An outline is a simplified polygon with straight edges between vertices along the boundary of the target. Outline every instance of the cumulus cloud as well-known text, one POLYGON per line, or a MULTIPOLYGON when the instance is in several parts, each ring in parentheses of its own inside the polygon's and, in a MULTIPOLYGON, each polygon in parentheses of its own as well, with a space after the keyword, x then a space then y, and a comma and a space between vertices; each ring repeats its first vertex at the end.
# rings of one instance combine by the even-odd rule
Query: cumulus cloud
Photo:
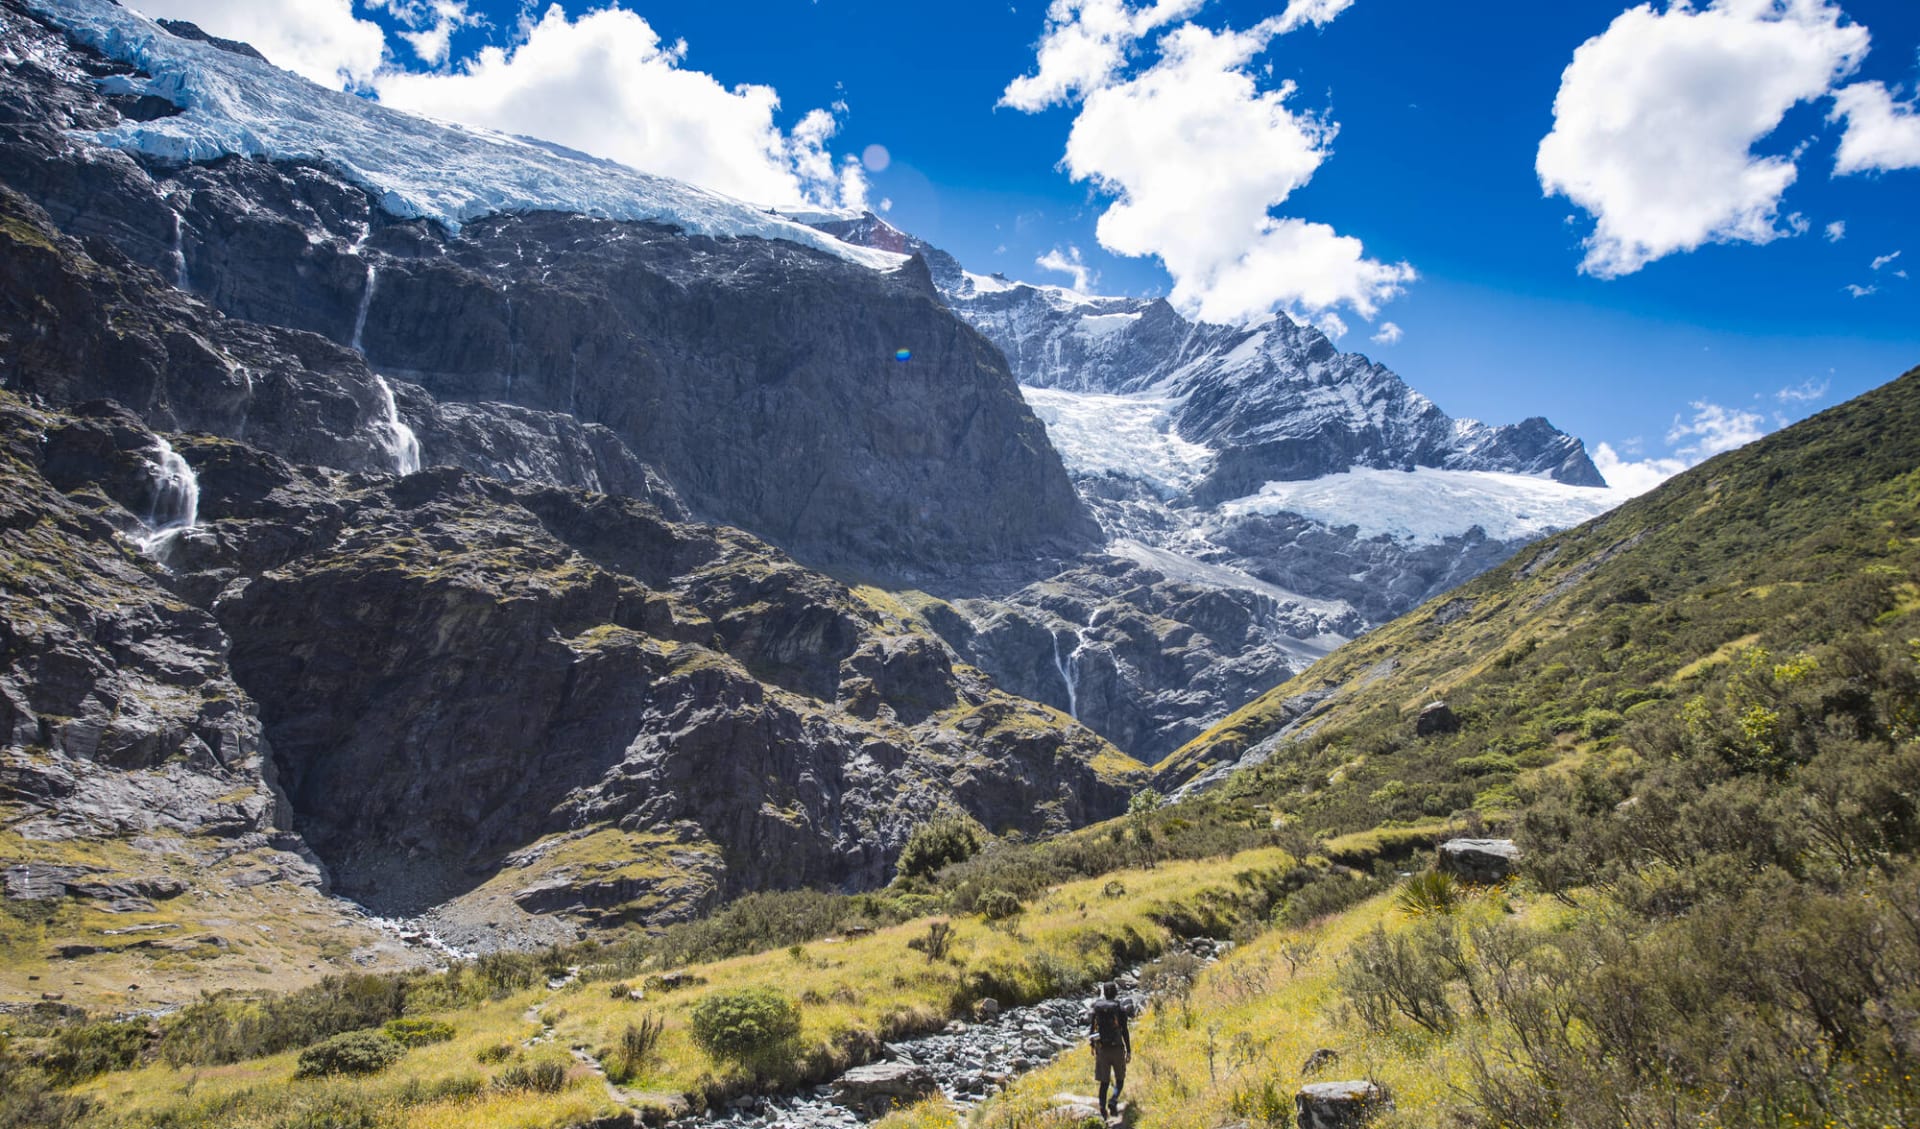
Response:
POLYGON ((1874 285, 1846 284, 1842 289, 1856 299, 1862 298, 1877 293, 1878 286, 1874 285))
POLYGON ((865 179, 850 181, 825 148, 838 123, 826 110, 811 110, 788 135, 773 120, 780 99, 770 86, 743 84, 728 89, 708 74, 682 66, 688 51, 685 41, 666 44, 642 16, 619 8, 600 9, 571 20, 557 3, 524 26, 524 38, 512 48, 488 47, 446 73, 387 73, 375 83, 381 102, 397 108, 470 124, 539 137, 650 172, 685 180, 756 203, 781 206, 826 203, 848 186, 863 200, 865 179))
POLYGON ((1648 2, 1623 13, 1600 35, 1579 46, 1564 73, 1554 105, 1555 125, 1536 151, 1536 170, 1545 193, 1564 195, 1596 220, 1580 270, 1606 279, 1628 274, 1661 257, 1712 242, 1766 242, 1795 230, 1781 227, 1776 213, 1782 194, 1798 175, 1793 156, 1756 156, 1752 151, 1796 104, 1822 97, 1856 68, 1870 47, 1867 28, 1849 23, 1831 0, 1719 0, 1699 9, 1677 0, 1664 13, 1648 2))
POLYGON ((354 16, 351 0, 135 0, 132 6, 146 16, 191 21, 214 35, 245 41, 260 51, 273 63, 333 89, 368 86, 380 68, 385 54, 385 36, 378 24, 354 16))
POLYGON ((1174 0, 1134 9, 1118 0, 1055 0, 1038 54, 1038 71, 1009 85, 1002 104, 1024 109, 1080 100, 1062 164, 1072 178, 1091 182, 1114 200, 1095 226, 1101 246, 1121 255, 1158 257, 1174 280, 1170 301, 1188 314, 1213 322, 1245 322, 1284 308, 1310 322, 1343 305, 1367 319, 1416 276, 1411 266, 1367 259, 1362 242, 1321 223, 1271 214, 1328 159, 1338 126, 1318 114, 1292 109, 1293 83, 1262 90, 1250 63, 1280 34, 1334 18, 1352 0, 1294 0, 1280 13, 1244 31, 1218 31, 1187 21, 1158 34, 1150 62, 1134 58, 1136 43, 1150 32, 1180 20, 1198 5, 1174 0))
POLYGON ((1068 274, 1073 280, 1072 289, 1083 293, 1088 292, 1098 276, 1083 262, 1082 253, 1078 247, 1069 245, 1064 252, 1057 247, 1035 259, 1035 264, 1044 270, 1068 274))
POLYGON ((1031 113, 1091 92, 1110 83, 1136 42, 1153 30, 1194 13, 1205 0, 1161 0, 1141 9, 1132 9, 1122 0, 1055 0, 1048 8, 1046 28, 1036 50, 1036 73, 1015 79, 1006 89, 999 104, 1031 113))
POLYGON ((1870 269, 1878 271, 1901 256, 1902 252, 1898 249, 1890 253, 1876 257, 1872 260, 1870 269))
POLYGON ((1826 225, 1824 233, 1827 241, 1831 243, 1840 241, 1845 237, 1847 224, 1843 221, 1834 221, 1826 225))
POLYGON ((1836 154, 1835 173, 1839 175, 1864 172, 1920 168, 1920 108, 1912 101, 1899 103, 1881 82, 1854 83, 1836 92, 1832 120, 1845 119, 1847 125, 1836 154))
POLYGON ((1636 460, 1626 459, 1610 443, 1600 442, 1592 453, 1593 464, 1611 488, 1625 496, 1637 496, 1651 490, 1666 480, 1688 468, 1689 464, 1680 458, 1658 457, 1636 460))
POLYGON ((1388 345, 1397 344, 1404 336, 1404 331, 1396 323, 1389 321, 1381 322, 1379 330, 1371 336, 1370 340, 1377 344, 1388 345))
MULTIPOLYGON (((1639 459, 1628 458, 1606 441, 1598 444, 1591 455, 1595 465, 1612 489, 1627 497, 1647 492, 1673 476, 1713 456, 1738 448, 1767 434, 1764 417, 1755 412, 1730 408, 1703 399, 1689 403, 1691 417, 1676 416, 1665 438, 1671 453, 1639 459)), ((1811 382, 1797 389, 1785 390, 1778 394, 1784 403, 1797 398, 1791 393, 1801 393, 1806 400, 1826 393, 1824 383, 1814 392, 1811 382)), ((1637 439, 1627 446, 1637 447, 1637 439)))

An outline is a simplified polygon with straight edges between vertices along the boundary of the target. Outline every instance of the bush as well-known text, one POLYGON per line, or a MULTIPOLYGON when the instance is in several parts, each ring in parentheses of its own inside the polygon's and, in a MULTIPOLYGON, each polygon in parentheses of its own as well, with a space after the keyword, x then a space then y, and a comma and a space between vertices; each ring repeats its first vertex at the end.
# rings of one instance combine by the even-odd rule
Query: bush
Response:
POLYGON ((99 1022, 64 1028, 56 1035, 54 1049, 38 1062, 54 1084, 63 1087, 71 1086, 101 1073, 131 1067, 142 1057, 153 1037, 153 1033, 145 1021, 99 1022))
POLYGON ((915 827, 903 848, 897 862, 897 874, 902 879, 930 878, 945 866, 968 859, 979 851, 986 837, 982 826, 968 815, 947 812, 915 827))
POLYGON ((375 1031, 354 1031, 335 1036, 308 1048, 299 1055, 296 1077, 308 1077, 342 1074, 356 1075, 376 1073, 397 1061, 407 1049, 383 1033, 375 1031))
POLYGON ((991 921, 1005 920, 1021 913, 1024 907, 1019 897, 1006 890, 994 889, 982 893, 976 901, 976 907, 985 918, 991 921))
POLYGON ((629 1082, 639 1075, 646 1064, 655 1056, 660 1038, 664 1030, 664 1022, 656 1015, 649 1013, 641 1016, 638 1022, 626 1024, 609 1070, 609 1076, 617 1083, 629 1082))
POLYGON ((1395 895, 1395 902, 1404 911, 1414 916, 1445 915, 1453 913, 1459 906, 1461 898, 1459 888, 1452 876, 1442 871, 1430 869, 1414 876, 1402 883, 1395 895))
POLYGON ((925 954, 929 963, 943 959, 947 954, 952 943, 953 930, 950 922, 944 919, 938 919, 929 923, 925 936, 909 939, 908 947, 925 954))
POLYGON ((753 1065, 789 1047, 799 1036, 801 1021, 798 1006, 776 989, 757 987, 714 992, 694 1006, 690 1014, 691 1032, 696 1043, 714 1057, 753 1065))
POLYGON ((403 1047, 410 1048, 452 1040, 456 1030, 449 1024, 441 1021, 419 1018, 403 1018, 390 1021, 384 1025, 383 1030, 385 1034, 403 1047))
POLYGON ((566 1055, 556 1049, 547 1049, 526 1060, 514 1063, 503 1070, 495 1079, 496 1088, 507 1090, 520 1090, 544 1093, 558 1093, 566 1087, 569 1061, 566 1055))
POLYGON ((1384 883, 1377 879, 1366 879, 1329 874, 1310 883, 1288 896, 1275 915, 1277 924, 1292 927, 1302 927, 1322 918, 1338 913, 1380 891, 1384 883))
POLYGON ((515 1049, 512 1043, 503 1042, 484 1046, 475 1052, 475 1060, 484 1065, 500 1063, 513 1056, 515 1049))

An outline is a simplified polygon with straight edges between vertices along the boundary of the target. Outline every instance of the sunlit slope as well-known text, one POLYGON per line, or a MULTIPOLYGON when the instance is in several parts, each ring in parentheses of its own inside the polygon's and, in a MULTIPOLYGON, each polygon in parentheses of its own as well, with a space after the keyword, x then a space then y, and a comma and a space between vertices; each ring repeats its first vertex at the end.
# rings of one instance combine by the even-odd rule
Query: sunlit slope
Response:
POLYGON ((1688 696, 1690 682, 1747 648, 1803 648, 1831 639, 1851 624, 1911 606, 1916 502, 1920 495, 1920 374, 1919 369, 1861 397, 1695 468, 1609 514, 1536 544, 1490 572, 1342 649, 1231 715, 1158 765, 1161 785, 1169 789, 1243 760, 1268 763, 1239 790, 1274 794, 1312 830, 1348 830, 1448 814, 1469 806, 1500 809, 1517 774, 1614 737, 1629 722, 1688 696), (1443 699, 1460 724, 1456 732, 1416 738, 1417 712, 1443 699))

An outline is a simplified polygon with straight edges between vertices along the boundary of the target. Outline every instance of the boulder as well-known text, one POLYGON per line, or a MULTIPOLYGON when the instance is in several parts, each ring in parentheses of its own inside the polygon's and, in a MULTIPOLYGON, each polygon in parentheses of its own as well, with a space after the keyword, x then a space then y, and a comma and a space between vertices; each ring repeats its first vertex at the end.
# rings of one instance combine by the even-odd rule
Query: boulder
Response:
POLYGON ((893 1109, 911 1104, 937 1091, 937 1081, 927 1069, 916 1064, 901 1062, 880 1062, 852 1068, 833 1082, 833 1101, 870 1117, 878 1117, 893 1109))
POLYGON ((1418 714, 1415 725, 1416 736, 1425 737, 1456 732, 1460 725, 1458 718, 1444 701, 1435 701, 1424 706, 1418 714))
POLYGON ((972 1014, 976 1022, 987 1022, 997 1017, 1001 1011, 1001 1004, 991 996, 976 1001, 972 1006, 972 1014))
POLYGON ((1385 1089, 1370 1081, 1358 1080, 1304 1085, 1296 1095, 1295 1102, 1298 1129, 1356 1129, 1367 1124, 1377 1113, 1394 1107, 1391 1098, 1385 1089))
POLYGON ((1519 850, 1512 840, 1456 838, 1441 844, 1438 849, 1438 869, 1463 882, 1491 884, 1505 880, 1515 872, 1519 850))

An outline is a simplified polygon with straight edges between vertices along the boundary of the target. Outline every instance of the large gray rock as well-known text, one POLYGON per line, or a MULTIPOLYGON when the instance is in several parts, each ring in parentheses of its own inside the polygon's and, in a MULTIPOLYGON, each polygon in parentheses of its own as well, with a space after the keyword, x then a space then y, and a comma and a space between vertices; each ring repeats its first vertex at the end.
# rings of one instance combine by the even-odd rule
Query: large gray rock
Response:
POLYGON ((1464 882, 1483 884, 1493 884, 1505 880, 1515 872, 1520 852, 1512 840, 1458 838, 1439 844, 1437 863, 1440 870, 1464 882))
POLYGON ((877 1117, 920 1100, 937 1091, 937 1083, 931 1072, 916 1064, 900 1062, 882 1062, 853 1067, 833 1082, 833 1097, 836 1102, 870 1117, 877 1117))
POLYGON ((1297 1092, 1295 1102, 1298 1129, 1360 1129, 1379 1113, 1393 1108, 1393 1102, 1385 1089, 1370 1081, 1358 1080, 1307 1084, 1297 1092))

